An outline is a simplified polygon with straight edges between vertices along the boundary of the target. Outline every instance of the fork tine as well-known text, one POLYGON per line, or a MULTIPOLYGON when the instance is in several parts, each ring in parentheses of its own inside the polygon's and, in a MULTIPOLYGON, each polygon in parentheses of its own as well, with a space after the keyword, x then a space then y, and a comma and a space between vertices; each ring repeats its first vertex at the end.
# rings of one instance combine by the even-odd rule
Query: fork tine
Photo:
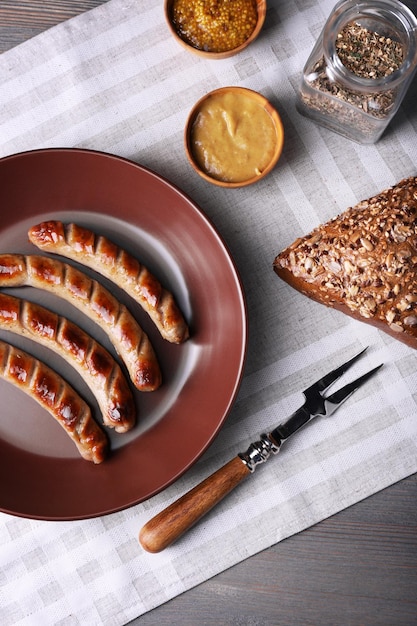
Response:
POLYGON ((381 368, 383 364, 381 364, 376 367, 345 386, 324 399, 326 410, 326 415, 329 415, 344 402, 360 387, 366 382, 381 368))
POLYGON ((311 386, 305 390, 304 394, 318 393, 324 392, 350 368, 364 353, 367 349, 367 347, 363 348, 359 353, 343 364, 325 375, 311 386))

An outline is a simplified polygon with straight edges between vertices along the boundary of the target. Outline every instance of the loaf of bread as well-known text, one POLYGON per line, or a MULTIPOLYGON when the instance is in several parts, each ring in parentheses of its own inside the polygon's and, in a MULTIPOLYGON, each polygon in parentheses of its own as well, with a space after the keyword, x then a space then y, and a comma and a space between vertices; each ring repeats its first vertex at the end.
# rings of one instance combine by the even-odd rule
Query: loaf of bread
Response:
POLYGON ((339 310, 357 319, 371 324, 401 340, 411 347, 417 348, 417 177, 411 177, 369 199, 361 202, 325 224, 318 227, 308 235, 298 239, 274 259, 274 270, 283 280, 307 296, 321 303, 339 310))

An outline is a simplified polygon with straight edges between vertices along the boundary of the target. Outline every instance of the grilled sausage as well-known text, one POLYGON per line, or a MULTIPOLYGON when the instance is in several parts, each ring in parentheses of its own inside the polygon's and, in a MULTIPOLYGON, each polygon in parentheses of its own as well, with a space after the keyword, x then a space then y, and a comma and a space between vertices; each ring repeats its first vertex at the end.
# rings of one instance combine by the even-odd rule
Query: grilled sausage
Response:
POLYGON ((187 339, 189 335, 188 327, 171 293, 165 289, 151 272, 132 256, 104 236, 100 236, 85 228, 75 224, 64 224, 59 221, 47 221, 31 227, 28 234, 31 242, 40 249, 64 256, 87 266, 114 282, 128 293, 149 315, 157 327, 162 336, 171 343, 181 343, 187 339))
POLYGON ((64 429, 74 443, 83 458, 96 464, 100 463, 106 458, 108 443, 106 435, 93 419, 90 408, 71 386, 45 364, 27 353, 7 343, 0 341, 0 377, 17 387, 39 403, 43 408, 47 410, 64 429))
POLYGON ((116 432, 126 432, 135 424, 135 408, 133 396, 126 379, 116 361, 101 345, 74 323, 39 305, 0 292, 0 328, 16 334, 26 336, 47 347, 61 356, 78 371, 95 396, 101 410, 103 421, 106 426, 115 428, 116 432))
POLYGON ((153 391, 161 385, 161 374, 154 350, 148 337, 124 305, 119 302, 112 294, 99 283, 72 266, 52 258, 30 255, 4 254, 0 256, 0 287, 14 287, 26 285, 49 291, 75 305, 102 328, 107 334, 127 368, 134 385, 141 391, 153 391))

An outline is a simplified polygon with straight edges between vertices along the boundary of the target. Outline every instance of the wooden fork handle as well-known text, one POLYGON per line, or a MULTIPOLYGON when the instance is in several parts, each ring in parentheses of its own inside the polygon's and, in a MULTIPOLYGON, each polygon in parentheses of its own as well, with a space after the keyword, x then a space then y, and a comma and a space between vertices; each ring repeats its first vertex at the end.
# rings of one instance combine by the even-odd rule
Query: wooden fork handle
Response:
POLYGON ((240 457, 236 457, 229 462, 187 493, 158 514, 143 526, 139 534, 139 542, 146 551, 153 553, 159 552, 163 550, 174 542, 206 514, 244 479, 252 472, 240 457))

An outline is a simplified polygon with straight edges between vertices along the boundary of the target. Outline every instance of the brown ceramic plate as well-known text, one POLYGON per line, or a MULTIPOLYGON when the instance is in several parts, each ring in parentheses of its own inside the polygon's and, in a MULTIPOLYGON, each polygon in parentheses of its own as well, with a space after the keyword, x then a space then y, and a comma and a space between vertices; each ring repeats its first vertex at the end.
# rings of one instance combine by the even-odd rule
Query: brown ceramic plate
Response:
MULTIPOLYGON (((191 337, 184 345, 172 345, 161 339, 146 315, 113 286, 111 290, 124 300, 150 337, 159 358, 164 378, 163 386, 154 393, 134 393, 138 409, 138 423, 134 430, 124 435, 109 433, 112 451, 108 460, 98 466, 83 460, 61 427, 28 396, 0 379, 0 510, 24 517, 54 520, 82 519, 117 511, 143 501, 165 488, 191 467, 214 439, 227 416, 238 390, 245 360, 247 328, 246 309, 240 281, 233 262, 220 236, 195 204, 177 188, 156 174, 130 161, 103 153, 73 149, 48 149, 18 154, 0 160, 0 252, 39 253, 27 240, 27 231, 30 226, 46 219, 74 221, 106 235, 134 254, 172 290, 190 325, 191 337)), ((97 404, 83 380, 58 356, 27 339, 0 330, 0 338, 16 345, 43 360, 60 372, 90 403, 99 419, 97 404)), ((18 288, 8 292, 43 304, 80 324, 112 351, 102 331, 68 303, 36 289, 18 288)))

